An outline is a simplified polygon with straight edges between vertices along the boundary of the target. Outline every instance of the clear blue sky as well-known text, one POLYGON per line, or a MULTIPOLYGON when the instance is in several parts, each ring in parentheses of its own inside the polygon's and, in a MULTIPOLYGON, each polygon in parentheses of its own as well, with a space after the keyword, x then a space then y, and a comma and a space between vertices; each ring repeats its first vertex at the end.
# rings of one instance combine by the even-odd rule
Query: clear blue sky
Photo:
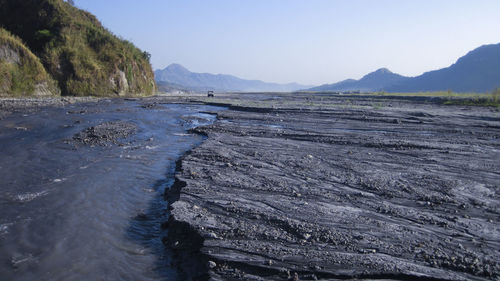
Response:
POLYGON ((166 67, 169 63, 180 63, 192 71, 230 74, 249 79, 258 79, 271 82, 297 82, 305 84, 317 84, 330 83, 349 78, 358 78, 381 67, 386 67, 393 71, 404 75, 415 76, 427 71, 448 66, 471 50, 481 45, 500 42, 500 0, 141 0, 76 0, 76 5, 95 14, 108 29, 152 54, 152 64, 155 69, 166 67))

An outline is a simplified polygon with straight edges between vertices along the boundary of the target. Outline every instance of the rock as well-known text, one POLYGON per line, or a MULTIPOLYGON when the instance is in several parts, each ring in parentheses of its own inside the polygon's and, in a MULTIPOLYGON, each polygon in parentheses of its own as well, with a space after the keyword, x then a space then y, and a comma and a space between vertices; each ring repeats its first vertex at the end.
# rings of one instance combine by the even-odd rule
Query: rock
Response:
POLYGON ((209 232, 207 236, 209 238, 216 239, 219 237, 213 232, 209 232))
POLYGON ((98 145, 103 146, 111 144, 118 144, 118 140, 123 139, 135 133, 136 131, 136 126, 135 124, 123 121, 113 121, 111 122, 107 122, 88 128, 73 136, 73 141, 89 145, 98 145))

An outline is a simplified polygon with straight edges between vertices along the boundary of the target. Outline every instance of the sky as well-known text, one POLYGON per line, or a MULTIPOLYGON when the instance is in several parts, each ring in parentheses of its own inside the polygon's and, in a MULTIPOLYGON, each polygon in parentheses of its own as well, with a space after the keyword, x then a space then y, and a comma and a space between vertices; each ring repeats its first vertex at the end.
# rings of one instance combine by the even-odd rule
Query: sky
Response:
POLYGON ((75 0, 76 6, 95 14, 105 27, 117 35, 132 42, 140 48, 152 54, 151 62, 154 69, 162 69, 172 63, 179 63, 194 72, 231 74, 243 78, 282 83, 297 82, 306 85, 317 85, 335 82, 349 78, 360 79, 363 75, 382 67, 388 67, 391 71, 408 76, 417 76, 424 72, 449 66, 466 53, 484 44, 500 43, 500 0, 233 0, 75 0))

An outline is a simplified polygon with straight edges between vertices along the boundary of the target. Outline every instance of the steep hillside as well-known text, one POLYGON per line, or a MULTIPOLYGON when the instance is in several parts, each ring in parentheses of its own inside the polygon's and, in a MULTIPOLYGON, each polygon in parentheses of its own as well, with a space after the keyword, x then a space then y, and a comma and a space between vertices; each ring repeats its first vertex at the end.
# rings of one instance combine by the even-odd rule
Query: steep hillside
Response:
POLYGON ((156 70, 155 73, 156 80, 159 82, 166 82, 182 86, 188 90, 195 90, 202 91, 206 90, 229 91, 235 91, 262 92, 266 91, 275 92, 287 92, 294 91, 305 88, 306 86, 293 83, 285 84, 269 83, 257 80, 246 80, 231 75, 202 73, 195 73, 178 64, 172 64, 162 70, 156 70))
POLYGON ((464 56, 458 59, 456 63, 447 68, 429 72, 387 88, 386 91, 399 92, 434 91, 449 90, 457 92, 489 92, 500 86, 500 44, 494 44, 492 45, 484 45, 470 52, 464 56))
POLYGON ((59 91, 55 82, 50 77, 45 70, 39 59, 22 43, 20 39, 14 36, 4 29, 0 28, 0 96, 27 96, 58 95, 59 91))
POLYGON ((315 91, 358 91, 369 92, 378 91, 386 88, 392 85, 408 80, 409 78, 392 72, 386 68, 382 68, 366 75, 359 80, 349 79, 337 83, 331 84, 327 84, 315 87, 308 90, 315 91))
POLYGON ((102 26, 100 22, 91 14, 75 7, 61 0, 0 0, 0 25, 22 39, 34 54, 38 56, 49 74, 56 79, 63 95, 74 95, 83 96, 144 95, 152 94, 155 90, 154 75, 149 62, 149 54, 138 49, 129 42, 118 38, 102 26))

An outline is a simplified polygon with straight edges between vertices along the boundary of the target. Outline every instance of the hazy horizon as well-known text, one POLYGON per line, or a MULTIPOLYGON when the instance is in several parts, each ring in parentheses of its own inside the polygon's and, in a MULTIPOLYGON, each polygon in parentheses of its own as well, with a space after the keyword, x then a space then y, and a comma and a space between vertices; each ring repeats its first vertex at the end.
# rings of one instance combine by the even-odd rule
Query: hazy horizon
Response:
POLYGON ((358 79, 369 72, 384 67, 396 73, 407 76, 416 76, 425 72, 449 66, 466 53, 482 45, 500 42, 496 28, 500 25, 500 19, 495 12, 500 10, 500 1, 487 0, 479 1, 452 0, 424 1, 408 1, 384 0, 380 1, 358 0, 353 1, 303 0, 272 0, 238 1, 223 0, 203 1, 157 1, 109 0, 104 2, 95 0, 75 0, 76 6, 93 13, 108 29, 152 54, 151 61, 154 69, 162 69, 175 62, 194 72, 230 74, 246 79, 255 79, 270 82, 285 83, 296 82, 302 84, 317 85, 335 82, 349 78, 358 79))

